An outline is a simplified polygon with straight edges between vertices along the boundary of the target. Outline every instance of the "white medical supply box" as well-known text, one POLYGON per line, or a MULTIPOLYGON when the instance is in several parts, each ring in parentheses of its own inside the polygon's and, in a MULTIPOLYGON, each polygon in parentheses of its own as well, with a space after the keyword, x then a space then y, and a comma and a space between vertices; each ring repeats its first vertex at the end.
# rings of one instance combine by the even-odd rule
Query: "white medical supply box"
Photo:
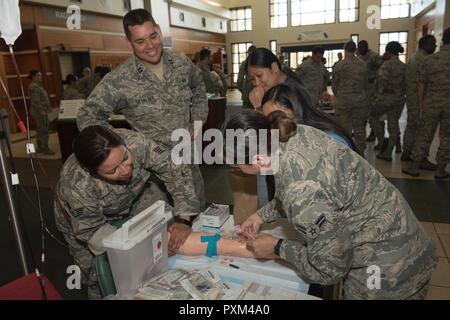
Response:
POLYGON ((205 210, 201 216, 202 218, 202 225, 208 227, 220 228, 228 218, 230 216, 230 212, 229 207, 228 205, 213 204, 205 210))
POLYGON ((168 269, 168 236, 167 227, 168 217, 165 211, 165 203, 162 201, 158 201, 148 208, 144 210, 134 217, 126 222, 117 230, 103 240, 103 244, 106 250, 118 295, 137 291, 140 284, 144 281, 168 269))

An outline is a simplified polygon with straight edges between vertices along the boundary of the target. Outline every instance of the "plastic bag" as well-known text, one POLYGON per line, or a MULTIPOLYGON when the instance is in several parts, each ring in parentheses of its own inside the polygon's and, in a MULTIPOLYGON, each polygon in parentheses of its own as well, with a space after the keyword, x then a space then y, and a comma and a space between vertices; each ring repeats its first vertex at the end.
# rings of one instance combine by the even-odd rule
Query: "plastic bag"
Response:
POLYGON ((17 38, 21 35, 22 31, 21 26, 20 19, 19 0, 2 0, 0 3, 0 37, 4 39, 7 45, 13 45, 17 38))

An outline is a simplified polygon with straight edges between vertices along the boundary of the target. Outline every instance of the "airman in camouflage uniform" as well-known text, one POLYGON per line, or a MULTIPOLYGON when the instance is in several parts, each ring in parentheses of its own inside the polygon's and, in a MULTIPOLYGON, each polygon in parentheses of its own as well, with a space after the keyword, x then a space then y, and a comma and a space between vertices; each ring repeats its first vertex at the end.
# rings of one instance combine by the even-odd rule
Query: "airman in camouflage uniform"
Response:
POLYGON ((95 269, 95 255, 101 254, 103 250, 101 240, 116 229, 115 224, 135 215, 158 200, 165 200, 164 195, 149 179, 155 173, 165 185, 173 199, 175 215, 195 215, 199 213, 199 204, 196 198, 189 167, 174 165, 170 157, 170 150, 148 139, 141 133, 123 129, 114 130, 123 140, 133 159, 132 179, 126 183, 108 182, 104 179, 93 176, 79 164, 74 154, 70 156, 63 166, 56 189, 55 204, 55 217, 58 230, 62 232, 69 246, 70 252, 83 274, 83 282, 87 284, 90 298, 100 298, 95 269))
MULTIPOLYGON (((372 114, 372 118, 376 120, 387 113, 388 123, 389 143, 385 150, 377 155, 377 158, 388 161, 392 161, 392 152, 394 148, 400 140, 400 134, 399 121, 405 102, 405 95, 406 87, 405 83, 406 65, 399 59, 398 54, 404 51, 399 42, 389 42, 386 47, 386 56, 389 59, 383 63, 378 72, 377 84, 378 90, 378 95, 375 108, 372 114), (388 51, 391 50, 396 52, 388 51)), ((372 126, 379 142, 384 140, 384 124, 379 121, 374 121, 372 126)))
POLYGON ((29 77, 31 80, 28 90, 28 94, 31 106, 30 108, 30 112, 35 122, 36 126, 37 153, 43 153, 47 155, 54 155, 54 152, 48 147, 49 134, 48 130, 49 126, 48 112, 52 111, 48 95, 42 85, 42 74, 36 70, 32 70, 29 77))
POLYGON ((71 100, 84 99, 84 95, 79 92, 75 84, 71 84, 66 87, 63 94, 63 99, 66 100, 71 100))
POLYGON ((248 56, 256 50, 256 46, 249 46, 247 54, 247 59, 241 63, 236 84, 238 89, 241 93, 243 104, 243 108, 249 109, 253 109, 249 96, 250 92, 252 91, 254 87, 248 73, 247 66, 248 56))
POLYGON ((287 218, 304 238, 307 244, 292 240, 283 240, 279 252, 281 258, 290 262, 296 266, 299 274, 307 281, 324 285, 332 285, 343 279, 344 299, 404 299, 423 298, 427 286, 437 262, 437 257, 433 241, 416 218, 407 202, 397 189, 367 162, 342 144, 332 139, 320 130, 307 126, 299 125, 295 136, 280 146, 280 167, 275 175, 276 187, 276 198, 256 213, 264 223, 280 218, 287 218), (379 289, 370 289, 368 283, 373 284, 370 277, 372 273, 370 266, 375 266, 379 268, 381 280, 379 289))
MULTIPOLYGON (((109 126, 108 119, 112 114, 123 114, 133 129, 143 133, 149 138, 159 143, 173 147, 177 142, 170 141, 173 130, 180 129, 192 130, 194 121, 206 121, 208 113, 208 104, 203 79, 199 70, 186 56, 163 49, 160 30, 149 13, 143 9, 136 9, 127 13, 124 18, 124 23, 128 23, 129 19, 138 16, 136 20, 142 22, 141 18, 146 20, 143 24, 135 23, 130 24, 136 29, 137 39, 132 38, 129 28, 125 30, 132 46, 135 54, 118 67, 106 75, 88 98, 85 104, 79 111, 77 123, 80 130, 91 125, 98 125, 109 126), (145 63, 155 65, 162 63, 162 80, 144 65, 144 61, 141 57, 152 60, 145 63), (143 33, 142 37, 139 32, 143 33)), ((205 202, 203 180, 198 165, 191 165, 197 195, 201 203, 205 202)))
POLYGON ((352 42, 346 44, 345 58, 334 66, 333 70, 332 83, 333 92, 336 96, 335 114, 337 119, 344 129, 351 133, 353 127, 356 145, 361 155, 364 155, 364 151, 366 147, 366 137, 365 130, 368 114, 368 101, 366 89, 368 85, 367 76, 368 76, 366 64, 355 56, 356 45, 352 42))
MULTIPOLYGON (((382 59, 380 55, 374 52, 370 49, 368 47, 367 41, 361 40, 358 44, 358 58, 366 63, 368 70, 368 85, 367 89, 368 99, 369 115, 374 110, 377 97, 376 80, 378 71, 382 63, 382 59)), ((373 130, 372 122, 376 120, 369 117, 369 123, 373 130)), ((384 127, 384 121, 383 124, 384 127)), ((371 139, 368 140, 371 141, 371 139)))
POLYGON ((215 92, 213 79, 211 75, 211 72, 208 66, 205 66, 201 64, 198 64, 198 67, 201 73, 205 84, 205 88, 207 93, 213 93, 215 92))
MULTIPOLYGON (((409 61, 407 65, 406 74, 406 94, 407 116, 407 123, 404 135, 403 153, 401 159, 403 161, 410 161, 411 152, 415 141, 419 133, 418 130, 421 110, 421 106, 419 106, 419 75, 424 59, 435 51, 436 45, 435 37, 431 35, 426 35, 419 40, 419 49, 409 61)), ((431 163, 425 158, 421 164, 421 169, 436 170, 436 165, 431 163)))
POLYGON ((443 45, 438 52, 426 57, 422 65, 419 77, 419 81, 424 87, 424 99, 423 114, 420 121, 419 134, 413 148, 411 157, 413 161, 412 166, 402 172, 412 175, 418 176, 420 163, 427 155, 438 124, 440 125, 439 133, 440 143, 436 157, 437 164, 436 179, 444 179, 450 177, 450 173, 445 170, 447 165, 450 161, 450 27, 444 31, 443 38, 443 45))
POLYGON ((295 70, 300 79, 303 86, 306 88, 310 95, 313 108, 314 107, 318 107, 319 98, 322 93, 327 90, 327 88, 329 77, 329 72, 321 61, 315 61, 314 58, 314 53, 313 56, 300 64, 300 66, 295 70))
POLYGON ((100 80, 99 76, 96 73, 92 74, 90 68, 85 68, 83 71, 84 76, 78 83, 78 91, 83 95, 85 99, 88 98, 99 82, 100 80))

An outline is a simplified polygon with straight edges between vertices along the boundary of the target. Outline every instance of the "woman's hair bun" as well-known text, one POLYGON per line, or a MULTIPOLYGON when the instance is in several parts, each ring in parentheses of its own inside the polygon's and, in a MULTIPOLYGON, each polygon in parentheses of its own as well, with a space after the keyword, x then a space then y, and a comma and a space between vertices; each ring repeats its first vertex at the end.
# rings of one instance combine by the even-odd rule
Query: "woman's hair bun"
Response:
POLYGON ((297 124, 295 120, 286 115, 283 111, 275 111, 270 113, 267 118, 271 122, 272 128, 279 130, 279 138, 281 142, 286 142, 297 133, 297 124))

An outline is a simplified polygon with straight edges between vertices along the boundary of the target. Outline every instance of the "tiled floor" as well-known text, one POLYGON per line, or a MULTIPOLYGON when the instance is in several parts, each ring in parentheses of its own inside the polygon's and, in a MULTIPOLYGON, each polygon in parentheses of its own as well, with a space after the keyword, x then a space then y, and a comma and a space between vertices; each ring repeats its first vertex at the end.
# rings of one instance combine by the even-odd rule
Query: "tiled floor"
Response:
MULTIPOLYGON (((436 181, 433 172, 422 171, 420 177, 414 178, 401 173, 401 162, 398 154, 394 154, 394 160, 390 162, 383 161, 376 159, 373 147, 373 143, 369 143, 366 152, 366 159, 388 178, 403 194, 410 204, 420 221, 435 243, 439 257, 439 263, 431 280, 428 299, 450 299, 450 180, 436 181)), ((205 182, 206 197, 208 202, 232 204, 232 194, 228 184, 227 176, 228 168, 224 166, 201 166, 205 182)), ((45 187, 51 187, 57 180, 59 171, 62 165, 58 139, 56 133, 51 133, 49 146, 58 154, 54 156, 38 155, 48 172, 48 177, 43 176, 42 173, 38 172, 40 184, 45 187)), ((25 145, 22 134, 11 136, 13 142, 13 152, 18 167, 25 185, 32 185, 32 181, 26 158, 25 145)), ((236 90, 230 90, 228 96, 227 117, 240 109, 240 93, 236 90)), ((430 160, 434 161, 438 142, 436 136, 430 151, 430 160)), ((404 131, 406 117, 404 113, 401 120, 401 127, 404 131)))

